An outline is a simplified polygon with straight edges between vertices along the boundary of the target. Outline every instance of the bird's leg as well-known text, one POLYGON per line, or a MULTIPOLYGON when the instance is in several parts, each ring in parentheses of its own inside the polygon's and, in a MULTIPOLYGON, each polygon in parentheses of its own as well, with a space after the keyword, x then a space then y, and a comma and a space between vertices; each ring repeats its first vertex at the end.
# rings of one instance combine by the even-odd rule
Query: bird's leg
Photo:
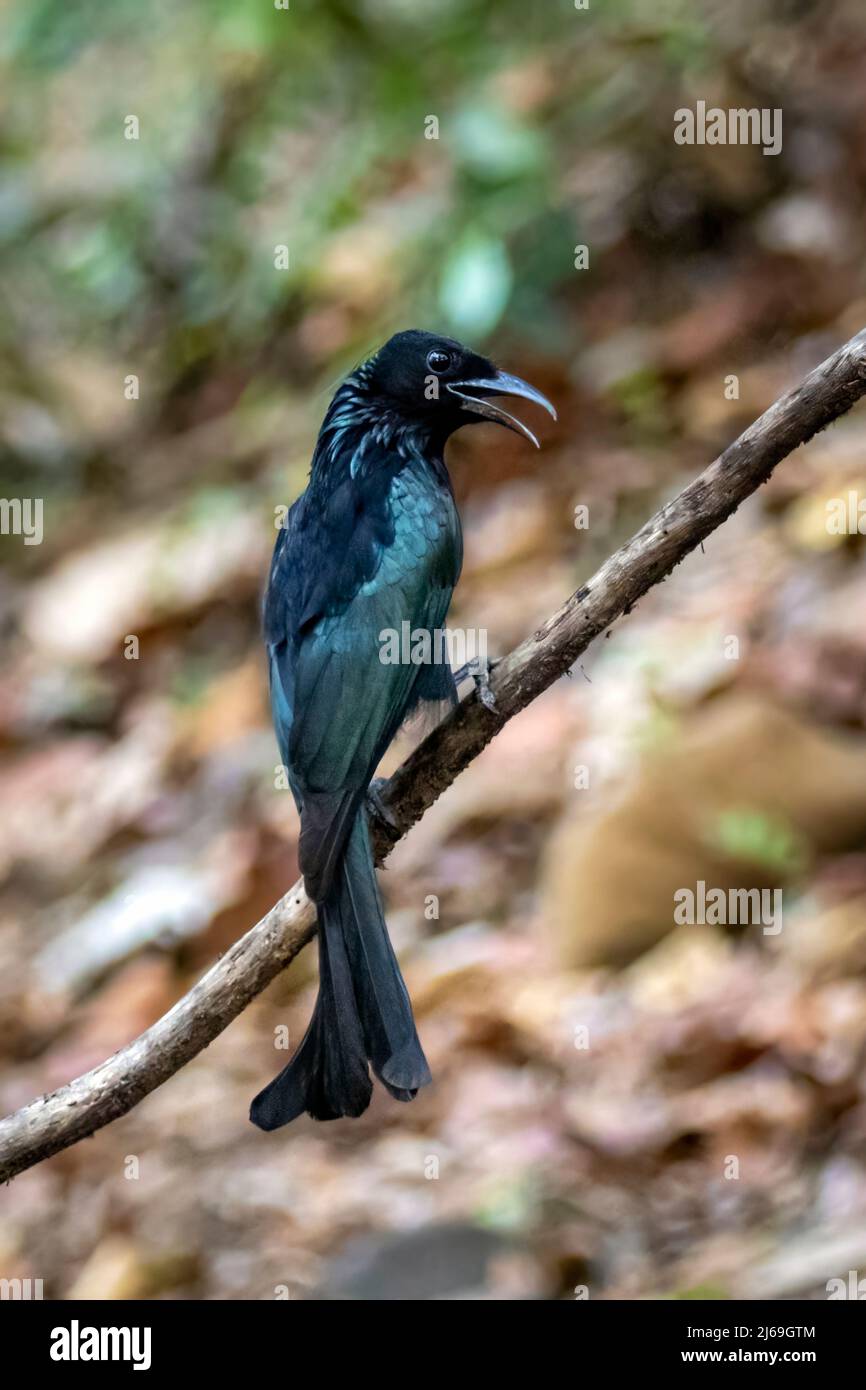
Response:
POLYGON ((399 836, 401 828, 392 813, 386 805, 382 796, 382 790, 387 784, 387 778, 374 778, 368 786, 366 800, 375 817, 379 819, 392 834, 399 836))
POLYGON ((474 681, 479 698, 484 706, 491 711, 496 709, 495 695, 489 684, 489 677, 497 662, 488 662, 486 656, 477 656, 462 666, 454 675, 455 684, 459 685, 463 680, 471 676, 474 681))

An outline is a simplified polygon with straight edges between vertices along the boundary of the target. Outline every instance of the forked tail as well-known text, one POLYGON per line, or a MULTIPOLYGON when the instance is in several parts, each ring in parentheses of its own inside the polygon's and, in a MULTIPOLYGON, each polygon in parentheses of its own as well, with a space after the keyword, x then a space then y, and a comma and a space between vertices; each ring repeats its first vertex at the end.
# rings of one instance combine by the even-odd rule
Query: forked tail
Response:
POLYGON ((373 1090, 367 1062, 394 1098, 407 1102, 432 1078, 416 1031, 409 997, 386 929, 364 809, 357 814, 326 896, 318 904, 319 992, 311 1022, 299 1048, 289 1064, 252 1102, 250 1119, 263 1130, 274 1130, 305 1112, 320 1120, 359 1115, 368 1107, 373 1090))

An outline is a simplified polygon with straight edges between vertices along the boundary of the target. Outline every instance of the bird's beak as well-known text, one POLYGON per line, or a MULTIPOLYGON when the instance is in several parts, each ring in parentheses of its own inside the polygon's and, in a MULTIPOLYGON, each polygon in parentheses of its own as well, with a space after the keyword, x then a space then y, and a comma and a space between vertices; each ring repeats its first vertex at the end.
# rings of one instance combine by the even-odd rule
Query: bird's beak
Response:
POLYGON ((498 371, 492 378, 476 379, 449 384, 446 388, 460 400, 462 409, 500 424, 522 435, 539 448, 539 442, 533 433, 521 421, 487 399, 490 396, 502 396, 521 397, 541 405, 556 420, 555 408, 543 394, 519 377, 498 371))

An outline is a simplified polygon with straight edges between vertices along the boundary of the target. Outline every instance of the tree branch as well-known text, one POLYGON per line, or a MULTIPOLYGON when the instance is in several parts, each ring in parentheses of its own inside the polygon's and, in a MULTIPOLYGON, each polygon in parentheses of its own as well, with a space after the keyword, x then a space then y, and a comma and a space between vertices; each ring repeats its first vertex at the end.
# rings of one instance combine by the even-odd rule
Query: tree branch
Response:
MULTIPOLYGON (((490 710, 473 691, 393 774, 381 797, 391 823, 372 812, 378 862, 506 723, 572 666, 587 646, 729 517, 769 476, 783 458, 847 411, 866 391, 866 332, 862 330, 775 404, 610 558, 547 622, 496 666, 489 679, 496 706, 490 710)), ((97 1067, 0 1122, 0 1179, 4 1181, 84 1138, 124 1114, 204 1049, 299 952, 315 932, 315 911, 299 882, 203 976, 184 998, 146 1032, 97 1067)))

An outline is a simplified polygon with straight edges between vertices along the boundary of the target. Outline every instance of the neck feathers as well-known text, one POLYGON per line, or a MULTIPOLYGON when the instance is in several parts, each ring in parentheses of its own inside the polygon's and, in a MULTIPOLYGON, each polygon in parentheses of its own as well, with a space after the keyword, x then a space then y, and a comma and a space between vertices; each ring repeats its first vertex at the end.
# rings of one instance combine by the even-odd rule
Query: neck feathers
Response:
POLYGON ((311 470, 311 483, 321 484, 330 490, 346 479, 370 474, 378 470, 396 471, 411 460, 427 461, 435 468, 441 465, 441 451, 432 447, 429 428, 424 422, 412 423, 405 420, 374 395, 371 386, 373 358, 355 370, 340 386, 329 406, 318 437, 311 470))

